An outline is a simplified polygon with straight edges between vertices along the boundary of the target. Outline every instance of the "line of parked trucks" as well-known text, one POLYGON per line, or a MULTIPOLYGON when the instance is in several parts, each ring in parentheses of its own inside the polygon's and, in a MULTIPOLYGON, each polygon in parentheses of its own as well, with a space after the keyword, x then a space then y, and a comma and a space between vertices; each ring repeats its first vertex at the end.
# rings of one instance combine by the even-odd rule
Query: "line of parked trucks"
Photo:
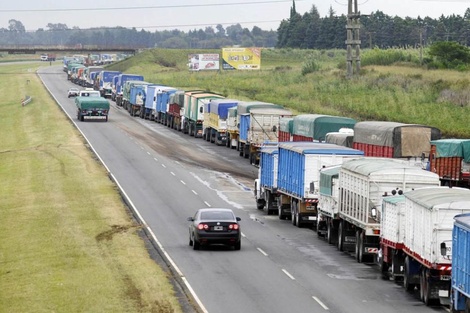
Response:
POLYGON ((128 74, 92 67, 82 68, 78 65, 67 67, 68 78, 94 88, 134 116, 154 121, 186 134, 237 150, 240 155, 259 167, 259 175, 255 182, 254 194, 257 208, 291 221, 293 225, 312 227, 318 235, 341 251, 352 252, 357 262, 377 262, 384 276, 403 283, 406 290, 411 291, 418 287, 421 300, 428 305, 435 303, 450 305, 453 311, 470 312, 470 241, 469 237, 470 209, 470 139, 442 139, 440 130, 431 126, 381 121, 358 121, 345 117, 315 114, 294 115, 291 111, 278 104, 230 99, 219 94, 203 90, 187 90, 146 82, 142 75, 128 74))

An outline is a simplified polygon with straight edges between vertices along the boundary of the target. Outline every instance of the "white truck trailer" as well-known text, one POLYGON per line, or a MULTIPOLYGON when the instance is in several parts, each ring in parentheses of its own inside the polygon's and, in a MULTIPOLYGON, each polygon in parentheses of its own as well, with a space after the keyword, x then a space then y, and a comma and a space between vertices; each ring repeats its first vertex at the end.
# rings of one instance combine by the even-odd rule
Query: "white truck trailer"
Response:
POLYGON ((337 230, 337 246, 339 251, 350 251, 355 253, 355 257, 358 262, 362 262, 377 255, 380 243, 380 227, 381 209, 383 197, 395 193, 401 194, 410 190, 423 187, 439 186, 440 182, 437 174, 429 172, 414 166, 408 165, 403 161, 395 159, 367 157, 346 162, 342 164, 339 174, 339 182, 338 209, 337 218, 328 220, 332 227, 337 230))

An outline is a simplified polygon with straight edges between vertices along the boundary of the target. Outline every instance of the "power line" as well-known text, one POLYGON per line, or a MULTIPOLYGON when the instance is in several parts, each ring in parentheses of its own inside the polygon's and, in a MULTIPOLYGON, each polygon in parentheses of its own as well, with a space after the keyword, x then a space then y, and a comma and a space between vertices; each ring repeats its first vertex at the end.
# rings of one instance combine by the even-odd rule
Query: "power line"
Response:
MULTIPOLYGON (((131 10, 154 9, 182 8, 197 7, 202 7, 223 6, 244 5, 267 4, 279 3, 292 2, 292 0, 272 0, 268 1, 263 1, 241 2, 224 3, 202 4, 193 4, 179 5, 157 6, 150 6, 132 7, 94 8, 82 8, 60 9, 0 9, 0 12, 16 13, 21 12, 56 12, 79 11, 94 11, 117 10, 131 10)), ((305 1, 307 0, 297 0, 297 2, 305 1)))

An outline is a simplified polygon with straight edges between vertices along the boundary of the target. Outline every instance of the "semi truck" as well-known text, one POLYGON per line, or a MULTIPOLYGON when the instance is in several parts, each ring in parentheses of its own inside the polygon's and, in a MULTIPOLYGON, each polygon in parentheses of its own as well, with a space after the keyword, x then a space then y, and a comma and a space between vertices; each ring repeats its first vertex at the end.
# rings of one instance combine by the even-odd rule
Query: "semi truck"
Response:
POLYGON ((292 135, 293 131, 293 118, 292 116, 290 117, 284 117, 280 119, 279 128, 278 141, 281 142, 286 142, 293 141, 292 135))
POLYGON ((456 186, 470 188, 470 139, 442 139, 438 140, 434 140, 430 142, 431 146, 428 169, 438 174, 441 180, 441 184, 445 186, 456 186))
POLYGON ((81 85, 84 87, 92 87, 94 86, 94 82, 92 79, 91 73, 95 72, 99 72, 105 69, 101 66, 89 66, 87 67, 86 67, 83 73, 83 77, 81 85))
POLYGON ((115 88, 113 91, 112 99, 114 96, 115 102, 116 100, 116 105, 121 106, 123 106, 123 88, 125 83, 130 80, 137 81, 144 81, 144 77, 142 75, 128 74, 119 74, 116 83, 115 88))
POLYGON ((331 132, 326 134, 325 138, 325 142, 344 146, 353 148, 354 131, 353 129, 343 128, 336 132, 331 132))
POLYGON ((157 121, 157 93, 160 88, 164 87, 165 86, 157 85, 149 85, 147 87, 143 110, 141 110, 141 112, 140 117, 146 119, 157 121))
POLYGON ((140 113, 144 106, 146 98, 147 91, 147 87, 151 85, 151 83, 143 81, 126 81, 123 90, 123 108, 127 110, 131 116, 140 116, 140 113))
POLYGON ((208 109, 205 113, 204 125, 208 125, 203 129, 203 138, 206 140, 216 144, 217 145, 226 145, 227 135, 227 127, 228 109, 238 106, 238 100, 228 99, 213 99, 207 103, 208 109))
POLYGON ((343 117, 317 114, 303 114, 295 116, 293 119, 292 134, 292 141, 317 141, 321 142, 325 141, 326 134, 332 132, 336 132, 343 128, 348 128, 352 129, 356 124, 355 120, 347 117, 343 117))
POLYGON ((109 111, 110 106, 108 100, 101 97, 84 97, 80 96, 75 98, 75 102, 77 109, 77 119, 81 121, 92 119, 98 119, 108 121, 109 111))
POLYGON ((155 99, 156 97, 156 109, 157 117, 156 121, 166 126, 169 126, 168 121, 168 114, 170 98, 171 94, 175 93, 178 90, 175 88, 164 86, 162 86, 156 90, 155 99))
POLYGON ((385 121, 366 121, 357 123, 354 127, 353 148, 363 150, 366 156, 376 157, 395 158, 407 160, 411 164, 425 169, 430 149, 430 141, 440 139, 441 135, 440 130, 434 127, 414 124, 408 124, 385 121))
POLYGON ((228 109, 227 124, 227 132, 226 147, 231 149, 235 149, 238 148, 239 129, 238 126, 238 104, 237 107, 232 107, 228 109))
POLYGON ((402 204, 396 206, 397 210, 392 209, 382 214, 381 237, 381 257, 377 259, 382 262, 381 268, 383 272, 387 271, 391 277, 403 276, 403 287, 408 291, 413 291, 416 286, 419 290, 420 299, 427 305, 439 304, 444 305, 450 305, 451 274, 452 262, 452 230, 455 216, 464 213, 470 213, 470 190, 462 188, 452 188, 440 186, 420 188, 403 192, 402 204))
POLYGON ((372 261, 379 251, 380 243, 380 229, 381 207, 384 196, 394 194, 400 194, 416 188, 440 186, 440 182, 437 174, 426 171, 418 167, 408 164, 404 161, 391 158, 380 158, 369 157, 347 161, 342 164, 339 172, 338 189, 339 187, 337 213, 333 213, 336 218, 331 218, 319 211, 326 223, 337 235, 337 250, 354 252, 357 262, 372 261))
POLYGON ((277 191, 278 156, 279 150, 277 144, 274 146, 263 146, 260 151, 260 165, 258 173, 258 177, 255 181, 254 186, 254 194, 258 211, 265 209, 268 215, 275 214, 278 212, 278 202, 279 195, 277 191))
POLYGON ((212 99, 220 99, 225 98, 221 95, 209 92, 201 91, 189 91, 185 93, 184 117, 183 126, 183 131, 191 136, 198 137, 202 138, 202 128, 204 117, 204 101, 208 101, 212 99))
MULTIPOLYGON (((451 312, 470 312, 470 231, 470 213, 466 213, 464 214, 460 214, 454 217, 454 221, 452 239, 452 269, 451 273, 452 277, 451 284, 451 312)), ((447 243, 443 242, 441 249, 442 255, 446 256, 448 254, 447 243)))
POLYGON ((171 128, 176 130, 181 131, 183 126, 182 123, 182 118, 184 115, 184 97, 185 91, 181 90, 177 90, 176 92, 170 95, 170 98, 167 119, 168 117, 168 123, 171 128))
POLYGON ((112 88, 113 78, 121 74, 121 72, 117 71, 113 71, 101 70, 97 75, 97 85, 98 89, 100 92, 102 97, 107 98, 111 98, 112 92, 112 88))
MULTIPOLYGON (((291 218, 293 225, 300 227, 304 225, 313 226, 317 227, 317 208, 319 197, 319 171, 321 168, 339 164, 351 159, 362 158, 364 154, 362 151, 340 146, 330 144, 314 142, 279 142, 277 179, 278 215, 280 219, 291 218)), ((265 173, 261 167, 261 175, 265 173)))

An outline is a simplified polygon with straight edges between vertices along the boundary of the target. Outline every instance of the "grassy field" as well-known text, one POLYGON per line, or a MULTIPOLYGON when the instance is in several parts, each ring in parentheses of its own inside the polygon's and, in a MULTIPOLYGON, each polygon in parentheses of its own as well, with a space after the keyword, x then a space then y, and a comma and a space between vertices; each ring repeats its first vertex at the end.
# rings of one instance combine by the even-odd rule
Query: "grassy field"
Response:
POLYGON ((470 138, 470 129, 467 118, 470 113, 470 81, 468 73, 448 70, 427 70, 406 60, 418 59, 418 50, 406 51, 404 61, 387 66, 371 64, 382 62, 377 58, 377 52, 364 50, 361 58, 367 66, 362 67, 361 75, 351 79, 345 78, 345 51, 338 50, 326 51, 292 50, 262 50, 262 71, 252 71, 188 72, 186 64, 188 53, 220 53, 219 49, 205 51, 152 49, 113 65, 109 68, 125 72, 144 75, 146 81, 174 86, 184 89, 203 88, 236 99, 265 101, 281 104, 298 114, 303 113, 328 114, 351 117, 358 121, 371 120, 381 120, 422 124, 440 128, 445 137, 470 138), (319 65, 319 70, 302 76, 302 68, 312 59, 319 65))
POLYGON ((86 146, 84 140, 70 123, 43 87, 34 72, 42 63, 33 64, 0 66, 0 93, 2 97, 0 104, 0 191, 0 312, 183 312, 167 275, 150 257, 143 241, 138 235, 139 227, 132 219, 104 168, 100 165, 86 146), (24 95, 32 96, 33 101, 25 106, 20 105, 24 95))

